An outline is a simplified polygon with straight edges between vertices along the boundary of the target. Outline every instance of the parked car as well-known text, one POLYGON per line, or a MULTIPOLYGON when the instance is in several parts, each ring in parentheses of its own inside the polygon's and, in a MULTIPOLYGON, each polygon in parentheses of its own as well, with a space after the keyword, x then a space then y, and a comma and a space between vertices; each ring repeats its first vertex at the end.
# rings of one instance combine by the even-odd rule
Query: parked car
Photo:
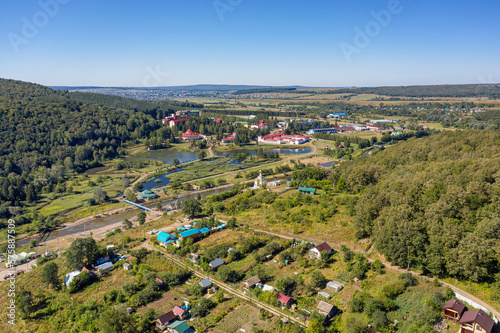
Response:
POLYGON ((186 217, 185 216, 184 221, 189 221, 192 219, 190 217, 186 217))
POLYGON ((153 235, 153 231, 148 231, 147 234, 149 235, 153 235))
POLYGON ((154 233, 158 233, 158 230, 157 229, 153 229, 152 232, 154 233))
POLYGON ((184 223, 180 220, 175 221, 178 223, 184 223))

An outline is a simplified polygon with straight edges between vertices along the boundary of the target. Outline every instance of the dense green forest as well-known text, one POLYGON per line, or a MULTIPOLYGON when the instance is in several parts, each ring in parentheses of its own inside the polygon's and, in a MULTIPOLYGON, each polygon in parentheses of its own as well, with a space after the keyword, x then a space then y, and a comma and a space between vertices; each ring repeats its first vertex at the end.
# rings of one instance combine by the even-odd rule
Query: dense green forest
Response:
POLYGON ((340 173, 336 175, 337 186, 353 192, 361 192, 354 211, 356 235, 360 238, 372 236, 378 250, 396 265, 422 268, 425 273, 440 276, 450 276, 477 281, 499 280, 500 258, 500 133, 491 131, 449 131, 419 139, 413 138, 384 150, 370 158, 363 158, 344 164, 340 173))

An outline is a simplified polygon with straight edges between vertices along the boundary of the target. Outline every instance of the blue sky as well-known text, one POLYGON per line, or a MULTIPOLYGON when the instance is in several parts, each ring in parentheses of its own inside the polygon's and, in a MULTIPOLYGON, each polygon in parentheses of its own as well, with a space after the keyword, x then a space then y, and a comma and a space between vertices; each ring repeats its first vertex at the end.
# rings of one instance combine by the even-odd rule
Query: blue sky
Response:
POLYGON ((145 86, 200 84, 255 84, 260 85, 357 86, 500 82, 500 0, 475 1, 385 0, 318 0, 314 1, 294 0, 154 0, 141 2, 128 0, 36 0, 1 1, 0 10, 0 77, 16 79, 50 85, 145 86), (379 21, 373 16, 373 12, 380 14, 379 21))

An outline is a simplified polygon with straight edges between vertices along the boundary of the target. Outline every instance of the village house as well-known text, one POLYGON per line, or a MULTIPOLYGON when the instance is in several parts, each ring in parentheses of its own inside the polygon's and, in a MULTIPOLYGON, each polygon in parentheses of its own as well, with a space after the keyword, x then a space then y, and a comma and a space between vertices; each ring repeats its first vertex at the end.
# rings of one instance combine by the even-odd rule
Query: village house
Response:
POLYGON ((177 320, 177 316, 173 311, 170 311, 156 319, 156 327, 160 332, 164 332, 167 330, 167 326, 177 320))
POLYGON ((209 289, 212 285, 212 283, 209 278, 207 278, 199 282, 199 284, 201 287, 203 291, 209 289))
POLYGON ((468 311, 464 313, 459 321, 461 328, 460 333, 492 333, 495 323, 493 319, 481 309, 476 310, 468 311))
POLYGON ((177 315, 177 317, 181 320, 182 320, 186 319, 189 315, 188 311, 181 308, 182 307, 177 306, 176 305, 172 311, 177 315))
POLYGON ((292 297, 289 297, 284 295, 280 293, 277 293, 277 299, 279 303, 280 303, 282 307, 290 308, 295 301, 292 297))
POLYGON ((444 317, 448 319, 452 320, 455 322, 459 321, 466 309, 466 307, 463 303, 458 300, 454 299, 455 300, 450 300, 445 304, 444 309, 444 317))
POLYGON ((74 271, 67 274, 66 275, 64 282, 64 284, 68 287, 69 287, 71 282, 72 282, 74 278, 80 274, 81 274, 81 271, 79 270, 75 271, 74 271))
POLYGON ((209 263, 209 266, 213 269, 215 269, 219 267, 224 264, 223 260, 221 258, 217 258, 219 259, 216 259, 209 263))
POLYGON ((329 255, 332 253, 333 249, 325 242, 324 243, 317 245, 309 250, 309 253, 310 257, 317 259, 320 259, 321 257, 322 252, 324 252, 329 255))
POLYGON ((95 267, 99 275, 103 275, 107 273, 107 272, 113 268, 113 264, 111 262, 107 262, 105 263, 95 267))
POLYGON ((261 120, 261 122, 257 124, 251 124, 250 127, 251 130, 256 129, 260 129, 269 128, 269 124, 267 122, 266 124, 264 120, 261 120))
POLYGON ((178 236, 180 241, 182 241, 191 238, 194 240, 195 239, 199 236, 199 230, 195 228, 194 228, 181 232, 178 236))
POLYGON ((167 232, 160 231, 157 235, 157 240, 159 244, 160 245, 165 247, 170 244, 174 242, 175 242, 176 239, 174 235, 166 233, 167 232))
POLYGON ((250 289, 254 287, 260 283, 261 281, 257 275, 255 275, 244 282, 244 286, 246 289, 250 289))
POLYGON ((328 303, 324 301, 320 301, 317 307, 317 310, 320 314, 325 316, 329 319, 336 315, 336 311, 337 313, 335 306, 328 303))
POLYGON ((303 187, 299 187, 299 189, 298 189, 300 193, 304 194, 315 195, 316 191, 316 189, 312 188, 303 187))
POLYGON ((167 326, 167 328, 168 332, 173 333, 183 333, 190 332, 191 329, 189 325, 184 321, 175 321, 175 322, 167 326))

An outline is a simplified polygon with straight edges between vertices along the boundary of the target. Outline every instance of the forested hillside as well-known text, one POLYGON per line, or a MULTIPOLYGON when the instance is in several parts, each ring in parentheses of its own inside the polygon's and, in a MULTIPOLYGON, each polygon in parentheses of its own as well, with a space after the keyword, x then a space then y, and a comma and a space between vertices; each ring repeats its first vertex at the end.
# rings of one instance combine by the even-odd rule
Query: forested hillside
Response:
POLYGON ((373 236, 376 248, 395 264, 405 267, 419 267, 432 275, 457 277, 478 281, 487 281, 498 280, 500 252, 500 133, 491 131, 450 131, 420 139, 412 139, 389 148, 372 157, 358 160, 344 166, 339 182, 346 185, 349 191, 362 191, 355 210, 355 227, 358 238, 373 236))
POLYGON ((172 136, 169 128, 161 128, 161 123, 154 118, 161 115, 157 111, 163 112, 181 107, 177 104, 164 103, 156 105, 144 103, 129 104, 132 100, 122 98, 88 94, 70 93, 66 91, 56 91, 40 85, 11 80, 0 80, 0 157, 0 218, 6 218, 20 211, 16 207, 35 202, 39 193, 52 191, 53 187, 64 180, 65 176, 75 171, 79 172, 91 167, 98 166, 103 161, 123 153, 122 143, 148 138, 161 136, 161 140, 169 140, 172 136))

